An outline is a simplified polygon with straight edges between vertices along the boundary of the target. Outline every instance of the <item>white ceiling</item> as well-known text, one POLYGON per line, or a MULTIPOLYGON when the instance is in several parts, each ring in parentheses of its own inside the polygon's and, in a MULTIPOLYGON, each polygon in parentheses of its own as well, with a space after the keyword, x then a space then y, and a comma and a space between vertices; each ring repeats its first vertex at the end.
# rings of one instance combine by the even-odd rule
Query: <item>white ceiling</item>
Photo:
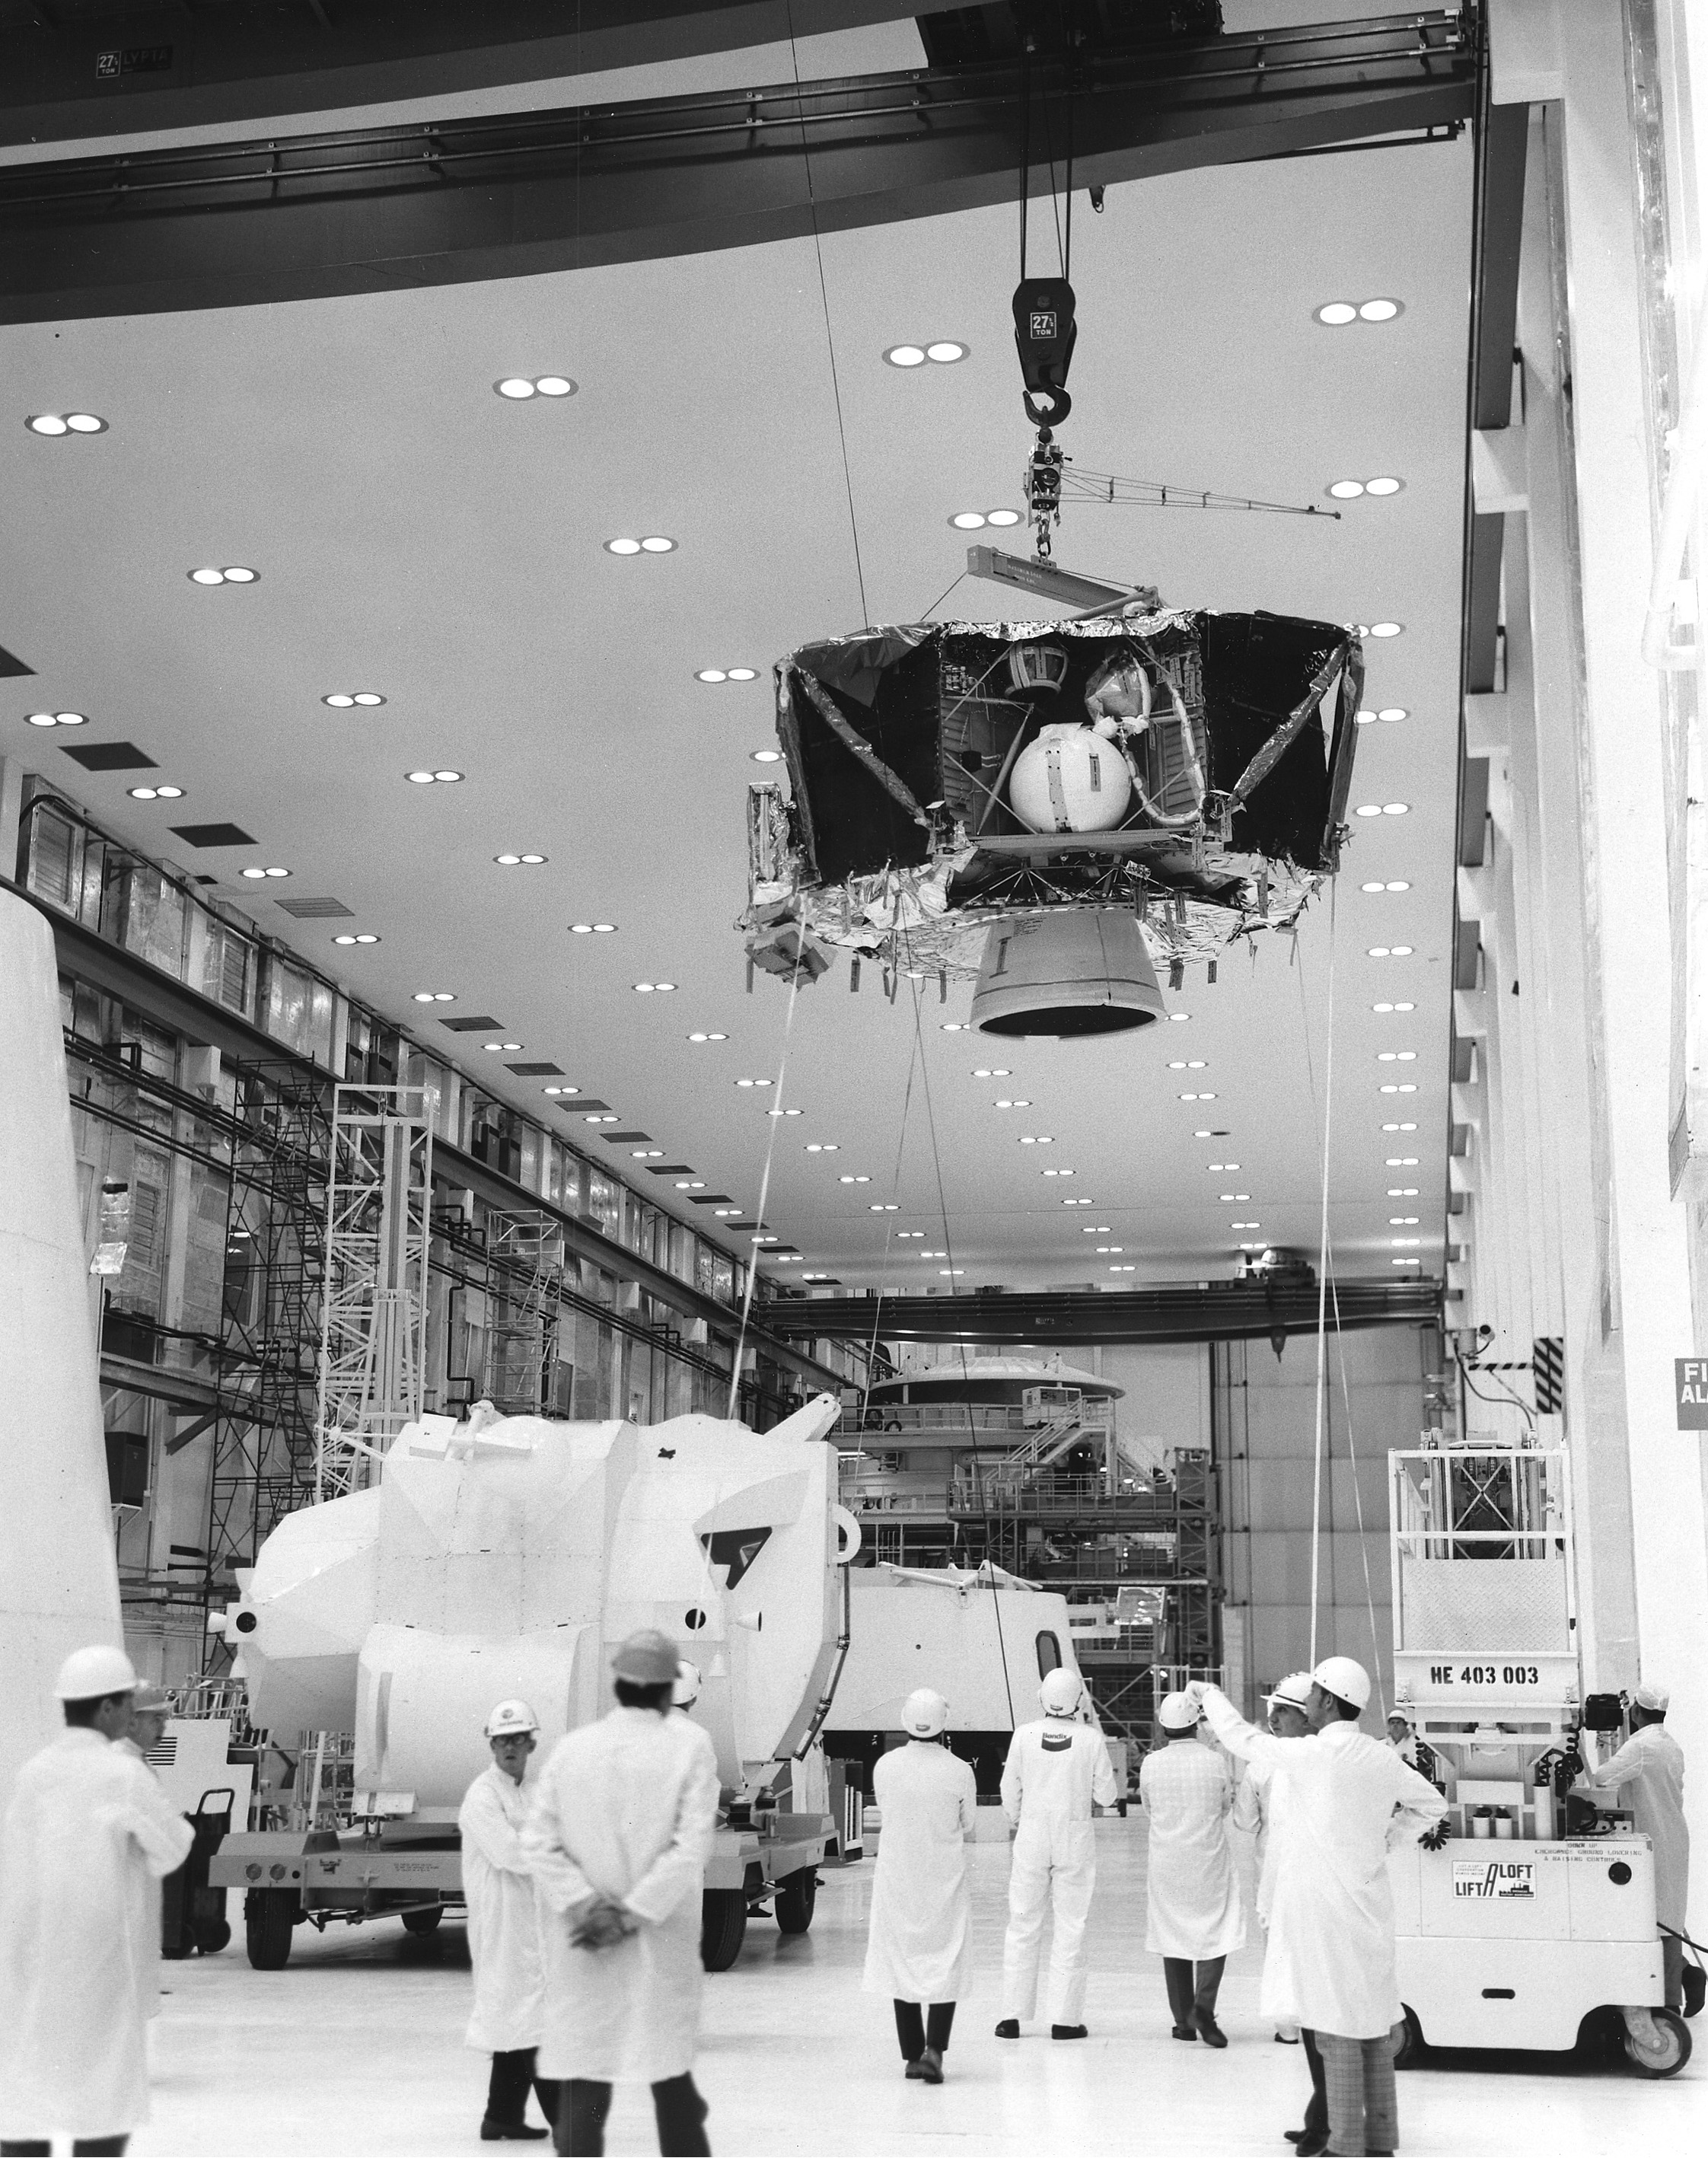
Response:
MULTIPOLYGON (((1159 584, 1171 602, 1404 622, 1403 637, 1370 645, 1367 701, 1411 716, 1360 731, 1353 802, 1407 801, 1408 816, 1354 821, 1332 937, 1326 897, 1303 927, 1170 999, 1190 1020, 1098 1043, 989 1045, 941 1025, 967 1016, 969 992, 929 986, 916 1020, 925 1061, 904 1126, 916 1014, 836 969, 797 999, 781 1122, 735 1079, 778 1074, 787 989, 766 977, 744 994, 745 792, 771 734, 769 664, 798 643, 921 613, 963 565, 953 511, 1014 503, 1027 448, 1008 303, 1016 272, 1014 214, 993 211, 825 238, 823 288, 811 240, 631 267, 280 307, 0 329, 13 425, 0 430, 8 577, 0 640, 39 670, 0 702, 0 752, 47 772, 139 848, 220 875, 261 921, 431 1040, 413 990, 445 988, 616 1109, 698 1175, 751 1206, 775 1134, 767 1224, 849 1285, 942 1286, 943 1220, 966 1284, 1038 1285, 1226 1274, 1243 1236, 1316 1246, 1323 1082, 1332 1056, 1331 1226, 1343 1273, 1397 1278, 1396 1236, 1439 1266, 1446 1132, 1471 159, 1468 143, 1226 168, 1109 189, 1102 217, 1076 206, 1073 272, 1081 322, 1065 447, 1088 467, 1303 503, 1342 475, 1399 474, 1406 491, 1328 522, 1071 507, 1056 550, 1065 565, 1159 584), (134 739, 188 792, 182 804, 142 804, 58 754, 60 740, 134 739), (334 895, 358 911, 352 924, 296 924, 235 877, 250 859, 291 867, 287 896, 334 895), (191 857, 167 829, 189 820, 233 819, 257 836, 254 853, 191 857), (885 346, 936 335, 967 340, 967 362, 902 374, 881 363, 885 346), (99 438, 45 441, 22 427, 26 411, 81 405, 111 422, 99 438), (581 385, 574 399, 517 405, 493 394, 496 377, 561 369, 581 385), (1401 297, 1397 322, 1330 333, 1312 319, 1322 301, 1401 297), (606 538, 654 530, 679 541, 668 557, 612 558, 606 538), (251 589, 195 587, 188 569, 235 560, 262 573, 251 589), (39 703, 90 714, 76 738, 24 727, 39 703), (390 700, 378 713, 329 711, 324 693, 372 686, 390 700), (753 684, 701 686, 698 667, 757 667, 753 684), (462 768, 457 787, 405 784, 417 765, 462 768), (378 947, 335 952, 333 926, 377 931, 378 947), (549 854, 539 870, 495 867, 504 849, 549 854), (570 937, 575 919, 616 921, 616 937, 570 937), (1408 879, 1405 895, 1360 893, 1372 877, 1408 879), (1365 956, 1394 941, 1416 947, 1403 962, 1365 956)), ((602 1151, 592 1133, 475 1049, 461 1060, 501 1093, 602 1151)), ((968 580, 943 612, 997 620, 1002 595, 968 580)), ((880 39, 829 65, 899 65, 880 39)))

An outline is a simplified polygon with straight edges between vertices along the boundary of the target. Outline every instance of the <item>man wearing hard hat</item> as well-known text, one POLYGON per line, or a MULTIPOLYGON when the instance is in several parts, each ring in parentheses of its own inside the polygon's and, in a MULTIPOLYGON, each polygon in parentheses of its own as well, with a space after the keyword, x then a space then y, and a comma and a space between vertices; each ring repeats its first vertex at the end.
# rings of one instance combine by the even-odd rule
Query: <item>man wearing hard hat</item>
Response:
POLYGON ((693 2081, 703 1974, 699 1957, 704 1869, 715 1830, 720 1787, 715 1749, 704 1728, 672 1707, 680 1660, 674 1643, 650 1629, 626 1639, 611 1660, 617 1706, 601 1720, 560 1738, 541 1770, 522 1846, 545 1906, 540 1918, 546 2000, 539 2068, 562 2083, 555 2148, 563 2154, 600 2154, 613 2082, 642 2081, 652 2085, 661 2151, 669 2158, 696 2158, 710 2150, 704 2125, 708 2110, 693 2081))
POLYGON ((998 2038, 1015 2039, 1035 2011, 1045 1905, 1052 1916, 1052 1938, 1048 2004, 1052 2039, 1085 2038, 1085 1932, 1097 1876, 1092 1805, 1112 1806, 1119 1793, 1104 1737, 1094 1726, 1078 1719, 1086 1690, 1077 1674, 1060 1667, 1045 1675, 1039 1690, 1044 1717, 1019 1725, 1013 1734, 1001 1781, 1001 1799, 1014 1834, 998 2038))
POLYGON ((1647 1682, 1636 1688, 1629 1710, 1631 1736, 1601 1767, 1584 1773, 1580 1788, 1623 1788, 1637 1830, 1649 1836, 1653 1846, 1657 1919, 1662 1929, 1666 2006, 1676 2011, 1683 2006, 1683 1934, 1685 1931, 1690 1840, 1683 1807, 1685 1758, 1681 1747, 1664 1726, 1670 1697, 1667 1690, 1647 1682))
MULTIPOLYGON (((1232 1826, 1253 1834, 1258 1882, 1256 1906, 1260 1927, 1267 1938, 1278 1847, 1277 1823, 1284 1807, 1284 1784, 1272 1763, 1251 1762, 1236 1789, 1231 1818, 1232 1826)), ((1313 1682, 1308 1672, 1284 1676, 1265 1700, 1269 1733, 1280 1738, 1303 1738, 1309 1736, 1308 1706, 1313 1682)), ((1289 2018, 1278 2022, 1274 2034, 1277 2043, 1299 2043, 1299 2026, 1289 2018)))
POLYGON ((1195 1681, 1187 1690, 1222 1744, 1247 1760, 1271 1762, 1285 1777, 1284 1831, 1277 1863, 1261 1999, 1265 2016, 1297 2020, 1310 2035, 1324 2072, 1329 2126, 1327 2140, 1301 2140, 1297 2149, 1346 2154, 1392 2152, 1399 2141, 1391 2034, 1401 2015, 1396 1967, 1394 1909, 1386 1862, 1389 1849, 1407 1836, 1432 1841, 1443 1832, 1447 1801, 1389 1746, 1360 1732, 1357 1722, 1372 1691, 1369 1675, 1354 1659, 1333 1655, 1315 1666, 1307 1714, 1315 1737, 1308 1742, 1277 1738, 1245 1722, 1220 1688, 1195 1681))
POLYGON ((977 1784, 972 1767, 947 1751, 942 1742, 949 1712, 942 1695, 922 1687, 909 1696, 901 1711, 908 1743, 884 1753, 873 1767, 873 1796, 881 1811, 882 1828, 873 1887, 864 1989, 890 1997, 907 2078, 940 2084, 956 2005, 968 1990, 971 1967, 970 1904, 963 1840, 976 1827, 977 1784))
POLYGON ((154 2006, 161 1918, 160 1881, 187 1856, 194 1832, 137 1756, 114 1742, 128 1736, 138 1677, 121 1649, 95 1646, 76 1651, 62 1665, 54 1689, 67 1728, 21 1770, 0 1841, 0 2150, 45 2150, 52 2135, 71 2135, 83 2153, 123 2153, 132 2129, 148 2118, 146 2022, 154 2006))
POLYGON ((558 2087, 536 2075, 536 2053, 543 2028, 544 1991, 534 1882, 520 1842, 533 1791, 525 1783, 529 1762, 537 1746, 538 1721, 527 1701, 510 1698, 493 1707, 484 1728, 493 1761, 470 1785, 459 1813, 468 1943, 476 1995, 465 2043, 493 2057, 488 2090, 481 2140, 542 2140, 550 2130, 525 2124, 528 2093, 533 2084, 548 2124, 556 2123, 558 2087))
POLYGON ((1228 1832, 1234 1794, 1233 1777, 1222 1755, 1195 1742, 1201 1714, 1184 1693, 1172 1692, 1158 1704, 1155 1717, 1167 1741, 1146 1756, 1140 1773, 1140 1794, 1149 1827, 1146 1949, 1163 1958, 1174 2038, 1221 2048, 1228 2043, 1215 2019, 1215 2007, 1226 1957, 1243 1945, 1244 1914, 1228 1832))

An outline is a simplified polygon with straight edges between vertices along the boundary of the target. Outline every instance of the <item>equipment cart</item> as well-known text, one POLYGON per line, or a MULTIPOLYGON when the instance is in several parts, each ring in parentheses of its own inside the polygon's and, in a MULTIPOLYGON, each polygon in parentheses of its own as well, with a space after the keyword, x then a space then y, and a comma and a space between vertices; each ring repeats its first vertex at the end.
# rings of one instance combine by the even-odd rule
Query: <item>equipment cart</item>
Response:
POLYGON ((1565 1800, 1575 1753, 1605 1716, 1582 1693, 1574 1578, 1570 1474, 1566 1452, 1476 1439, 1468 1445, 1390 1453, 1396 1704, 1412 1721, 1420 1768, 1450 1800, 1449 1839, 1437 1851, 1407 1844, 1391 1856, 1406 2038, 1399 2058, 1404 2065, 1425 2046, 1568 2050, 1601 2024, 1614 2030, 1631 2064, 1649 2077, 1675 2074, 1690 2056, 1691 2037, 1685 2021, 1665 2008, 1651 1846, 1624 1818, 1565 1800))

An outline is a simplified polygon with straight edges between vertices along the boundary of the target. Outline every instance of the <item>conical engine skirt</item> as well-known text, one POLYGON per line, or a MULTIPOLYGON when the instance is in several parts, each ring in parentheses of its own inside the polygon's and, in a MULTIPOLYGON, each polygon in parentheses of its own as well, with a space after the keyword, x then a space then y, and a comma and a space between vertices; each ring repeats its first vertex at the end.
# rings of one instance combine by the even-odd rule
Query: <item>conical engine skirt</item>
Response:
POLYGON ((989 932, 972 1009, 975 1029, 1001 1036, 1076 1037, 1126 1030, 1154 1023, 1165 1014, 1156 974, 1136 918, 1127 911, 1063 910, 1042 916, 998 922, 989 932))

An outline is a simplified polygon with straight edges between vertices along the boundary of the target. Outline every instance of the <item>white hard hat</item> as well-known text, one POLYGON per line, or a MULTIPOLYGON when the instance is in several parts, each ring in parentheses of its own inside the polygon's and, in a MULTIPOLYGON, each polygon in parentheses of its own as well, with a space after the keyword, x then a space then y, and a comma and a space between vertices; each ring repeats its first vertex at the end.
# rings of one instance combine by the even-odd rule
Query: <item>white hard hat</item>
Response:
POLYGON ((121 1648, 94 1644, 71 1653, 62 1664, 54 1686, 54 1696, 61 1701, 85 1701, 134 1691, 142 1684, 129 1659, 121 1648))
POLYGON ((1290 1674, 1279 1680, 1272 1691, 1264 1697, 1267 1701, 1304 1708, 1308 1703, 1313 1683, 1311 1673, 1301 1671, 1290 1674))
POLYGON ((1165 1696, 1157 1707, 1156 1715, 1158 1722, 1167 1731, 1182 1732, 1192 1729, 1200 1720, 1200 1712, 1184 1692, 1175 1691, 1165 1696))
POLYGON ((648 1628, 630 1635, 618 1648, 611 1662, 614 1675, 636 1685, 675 1684, 680 1660, 676 1645, 664 1633, 648 1628))
POLYGON ((673 1690, 673 1706, 681 1708, 691 1706, 697 1700, 702 1688, 703 1678, 699 1666, 689 1660, 683 1659, 679 1665, 678 1675, 673 1690))
POLYGON ((1355 1660, 1343 1656, 1330 1656, 1317 1665, 1311 1676, 1325 1691, 1362 1711, 1369 1703, 1372 1684, 1368 1671, 1355 1660))
POLYGON ((1045 1675, 1040 1687, 1040 1699, 1046 1715, 1066 1717, 1073 1716, 1079 1707, 1083 1692, 1083 1681, 1076 1673, 1059 1666, 1045 1675))
POLYGON ((502 1701, 493 1707, 487 1721, 484 1733, 488 1739, 537 1732, 540 1726, 530 1706, 519 1697, 502 1701))
POLYGON ((1669 1693, 1667 1689, 1650 1682, 1646 1682, 1638 1686, 1632 1697, 1634 1704, 1649 1711, 1664 1714, 1669 1706, 1669 1693))
POLYGON ((912 1737, 922 1739, 937 1737, 946 1729, 949 1706, 942 1696, 930 1688, 919 1688, 911 1694, 902 1706, 902 1726, 912 1737))

